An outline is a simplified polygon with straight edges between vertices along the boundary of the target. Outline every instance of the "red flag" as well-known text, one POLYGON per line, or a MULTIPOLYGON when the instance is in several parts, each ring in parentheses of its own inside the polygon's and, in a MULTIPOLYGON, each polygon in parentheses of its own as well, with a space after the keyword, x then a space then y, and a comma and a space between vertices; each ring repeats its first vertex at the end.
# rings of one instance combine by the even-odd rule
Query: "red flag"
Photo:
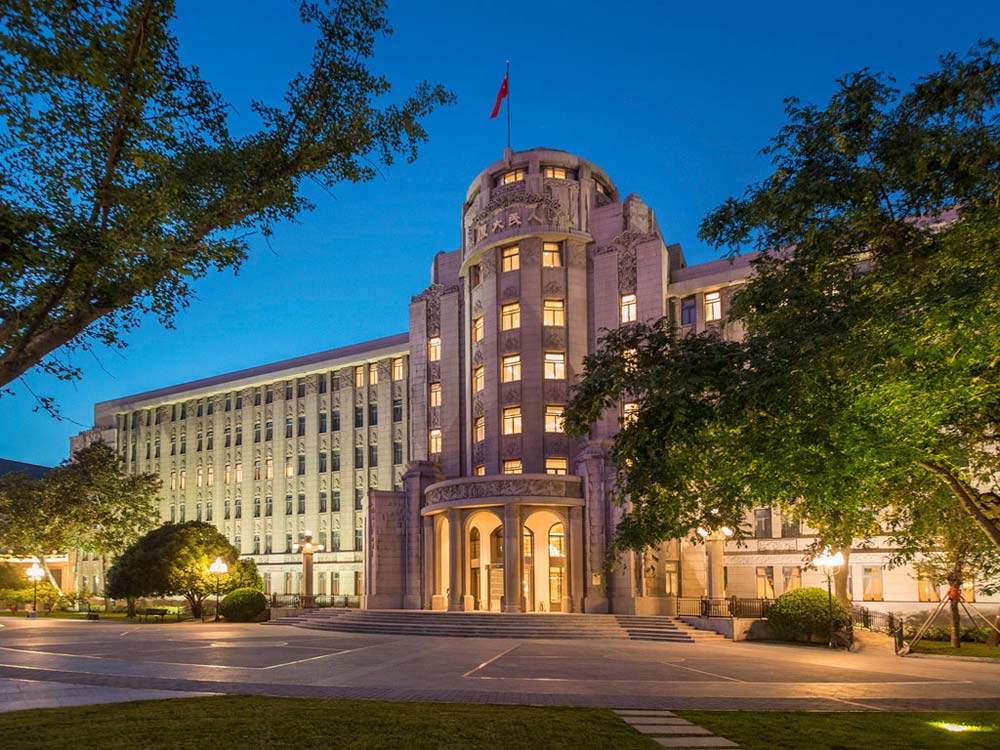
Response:
POLYGON ((506 73, 497 95, 494 107, 489 118, 493 119, 497 117, 500 110, 502 100, 508 96, 508 78, 506 73))

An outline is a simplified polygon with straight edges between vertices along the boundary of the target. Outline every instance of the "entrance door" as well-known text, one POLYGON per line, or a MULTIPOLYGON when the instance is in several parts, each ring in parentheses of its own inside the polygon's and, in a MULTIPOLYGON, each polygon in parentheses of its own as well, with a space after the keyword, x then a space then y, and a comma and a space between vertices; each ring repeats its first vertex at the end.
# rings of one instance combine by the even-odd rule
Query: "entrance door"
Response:
POLYGON ((565 592, 565 535, 563 523, 556 523, 550 528, 548 541, 549 557, 549 607, 552 612, 562 612, 562 602, 565 592))
POLYGON ((504 586, 504 567, 502 563, 500 564, 490 564, 488 569, 489 571, 488 588, 489 602, 489 610, 495 612, 501 612, 503 608, 504 586))

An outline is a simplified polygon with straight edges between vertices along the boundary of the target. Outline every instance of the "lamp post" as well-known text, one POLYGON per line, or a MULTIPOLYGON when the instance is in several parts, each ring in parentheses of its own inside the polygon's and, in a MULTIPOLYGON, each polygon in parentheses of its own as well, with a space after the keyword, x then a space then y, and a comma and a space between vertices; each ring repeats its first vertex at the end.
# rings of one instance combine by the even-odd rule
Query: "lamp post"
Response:
POLYGON ((844 559, 843 554, 839 551, 832 555, 829 545, 822 552, 822 553, 813 559, 813 565, 818 568, 822 569, 826 576, 828 592, 829 620, 829 647, 834 649, 834 631, 832 585, 832 576, 835 570, 844 564, 844 559))
POLYGON ((307 530, 303 532, 302 540, 297 546, 301 552, 302 568, 299 596, 299 607, 312 607, 314 603, 313 582, 313 553, 323 551, 323 546, 312 544, 312 531, 307 530))
POLYGON ((44 576, 44 570, 39 566, 37 562, 33 562, 26 572, 28 579, 32 581, 34 585, 33 608, 31 617, 37 617, 37 589, 38 583, 44 576))
POLYGON ((228 570, 227 564, 218 556, 215 561, 210 566, 210 571, 216 578, 216 608, 214 621, 219 623, 220 619, 219 607, 220 599, 220 590, 221 576, 226 574, 228 570))

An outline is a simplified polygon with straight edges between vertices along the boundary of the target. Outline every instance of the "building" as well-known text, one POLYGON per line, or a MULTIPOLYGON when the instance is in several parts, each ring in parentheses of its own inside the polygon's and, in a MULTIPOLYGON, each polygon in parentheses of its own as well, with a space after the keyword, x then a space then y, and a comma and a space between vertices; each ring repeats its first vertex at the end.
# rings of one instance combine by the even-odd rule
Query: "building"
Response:
MULTIPOLYGON (((199 519, 212 522, 246 555, 257 560, 271 592, 290 593, 303 589, 294 545, 308 529, 325 551, 316 555, 314 592, 361 595, 364 606, 375 608, 672 614, 700 596, 774 596, 785 589, 822 582, 803 560, 810 530, 785 522, 770 508, 754 512, 755 537, 743 547, 714 536, 704 545, 676 539, 644 555, 628 554, 610 574, 603 562, 621 510, 611 502, 610 442, 633 406, 625 402, 594 425, 590 440, 569 440, 561 423, 571 385, 606 328, 671 315, 682 331, 717 326, 733 338, 743 333, 726 320, 731 298, 750 273, 749 258, 688 266, 679 246, 666 244, 653 211, 634 193, 623 197, 608 174, 592 163, 563 151, 539 148, 505 155, 473 179, 461 207, 461 246, 434 256, 430 286, 411 299, 409 333, 102 403, 95 406, 95 428, 77 439, 105 438, 121 450, 130 469, 156 472, 164 482, 161 514, 165 522, 199 519)), ((891 609, 907 608, 932 595, 905 568, 888 572, 884 548, 852 556, 854 596, 891 609)))

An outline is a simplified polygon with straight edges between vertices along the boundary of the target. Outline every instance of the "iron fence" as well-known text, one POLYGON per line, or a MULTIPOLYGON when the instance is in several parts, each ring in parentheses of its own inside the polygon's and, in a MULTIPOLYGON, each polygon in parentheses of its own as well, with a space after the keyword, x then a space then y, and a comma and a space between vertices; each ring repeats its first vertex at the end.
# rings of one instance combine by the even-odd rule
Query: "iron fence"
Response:
POLYGON ((297 594, 271 594, 271 608, 360 608, 360 595, 316 595, 308 596, 297 594))
POLYGON ((770 599, 748 598, 742 598, 732 597, 730 600, 730 612, 732 617, 737 618, 747 618, 766 619, 772 602, 770 599))
POLYGON ((726 599, 717 599, 701 598, 700 616, 708 618, 728 618, 732 616, 730 610, 730 600, 726 599))

